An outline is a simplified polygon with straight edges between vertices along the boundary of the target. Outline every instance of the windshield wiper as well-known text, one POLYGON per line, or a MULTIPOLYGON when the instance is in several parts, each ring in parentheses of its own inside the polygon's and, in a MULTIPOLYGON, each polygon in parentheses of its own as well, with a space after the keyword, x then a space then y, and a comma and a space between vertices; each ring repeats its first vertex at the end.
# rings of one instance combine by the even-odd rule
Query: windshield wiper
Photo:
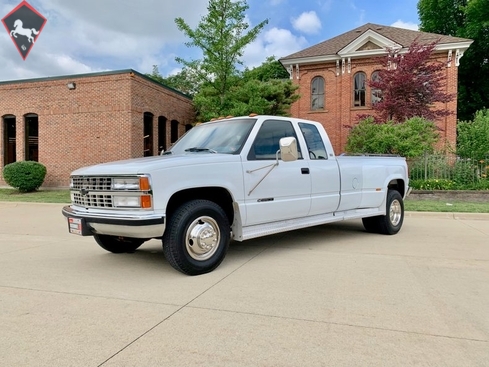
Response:
POLYGON ((170 151, 166 151, 161 154, 162 155, 170 155, 173 153, 170 151))
POLYGON ((209 148, 197 147, 193 147, 191 148, 185 149, 185 152, 205 152, 216 153, 218 152, 214 150, 209 148))

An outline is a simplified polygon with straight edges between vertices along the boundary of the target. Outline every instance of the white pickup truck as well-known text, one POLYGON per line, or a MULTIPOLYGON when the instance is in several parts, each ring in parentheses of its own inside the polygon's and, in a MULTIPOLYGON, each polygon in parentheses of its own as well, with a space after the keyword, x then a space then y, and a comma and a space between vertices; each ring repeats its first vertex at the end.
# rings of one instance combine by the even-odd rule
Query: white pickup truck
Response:
POLYGON ((174 268, 186 274, 197 275, 212 271, 223 261, 231 239, 240 241, 291 230, 349 219, 362 218, 366 231, 392 235, 401 229, 404 216, 404 200, 408 189, 407 165, 404 158, 381 156, 335 156, 328 136, 320 123, 296 118, 251 115, 203 123, 187 132, 171 149, 158 156, 107 163, 79 169, 72 173, 70 187, 72 204, 63 208, 70 232, 79 235, 93 235, 97 243, 106 250, 114 253, 133 252, 146 241, 153 238, 162 239, 164 255, 174 268))

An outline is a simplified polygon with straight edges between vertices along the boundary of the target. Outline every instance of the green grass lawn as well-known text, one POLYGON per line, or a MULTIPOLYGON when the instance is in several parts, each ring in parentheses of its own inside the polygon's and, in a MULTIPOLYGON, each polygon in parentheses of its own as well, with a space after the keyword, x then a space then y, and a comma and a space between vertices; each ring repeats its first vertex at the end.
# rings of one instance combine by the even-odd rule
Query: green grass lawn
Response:
MULTIPOLYGON (((489 213, 489 203, 473 202, 453 202, 426 200, 413 200, 409 199, 405 201, 405 211, 412 211, 446 212, 461 212, 484 213, 489 213)), ((70 203, 70 195, 69 190, 41 190, 30 193, 20 193, 18 190, 5 188, 0 188, 0 201, 19 202, 59 203, 70 203)))
POLYGON ((429 200, 411 200, 409 199, 405 201, 405 210, 408 211, 440 212, 479 213, 489 213, 489 203, 475 202, 453 202, 429 200))
POLYGON ((51 203, 70 203, 70 195, 69 190, 41 190, 37 191, 28 193, 22 193, 15 189, 0 188, 0 201, 17 202, 28 202, 51 203))

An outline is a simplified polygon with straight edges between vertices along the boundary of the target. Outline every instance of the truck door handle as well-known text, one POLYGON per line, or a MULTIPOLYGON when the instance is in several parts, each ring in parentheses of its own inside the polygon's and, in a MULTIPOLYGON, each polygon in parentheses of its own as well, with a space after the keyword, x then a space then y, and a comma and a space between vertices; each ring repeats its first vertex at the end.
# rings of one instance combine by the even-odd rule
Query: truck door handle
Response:
POLYGON ((304 174, 308 174, 310 173, 309 168, 301 168, 301 173, 304 174))

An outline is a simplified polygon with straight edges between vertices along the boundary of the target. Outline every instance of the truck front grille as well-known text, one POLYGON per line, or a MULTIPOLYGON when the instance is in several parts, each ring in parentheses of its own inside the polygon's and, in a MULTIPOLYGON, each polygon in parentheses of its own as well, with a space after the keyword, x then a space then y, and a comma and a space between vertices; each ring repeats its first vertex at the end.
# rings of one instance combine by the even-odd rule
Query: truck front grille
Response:
MULTIPOLYGON (((93 191, 110 191, 112 187, 112 177, 98 177, 76 176, 72 176, 72 190, 79 190, 83 189, 93 191)), ((98 196, 100 195, 95 195, 98 196)))
POLYGON ((112 195, 100 194, 89 194, 83 195, 79 192, 72 192, 72 203, 76 205, 82 206, 88 208, 92 207, 93 208, 112 208, 113 204, 112 195))

